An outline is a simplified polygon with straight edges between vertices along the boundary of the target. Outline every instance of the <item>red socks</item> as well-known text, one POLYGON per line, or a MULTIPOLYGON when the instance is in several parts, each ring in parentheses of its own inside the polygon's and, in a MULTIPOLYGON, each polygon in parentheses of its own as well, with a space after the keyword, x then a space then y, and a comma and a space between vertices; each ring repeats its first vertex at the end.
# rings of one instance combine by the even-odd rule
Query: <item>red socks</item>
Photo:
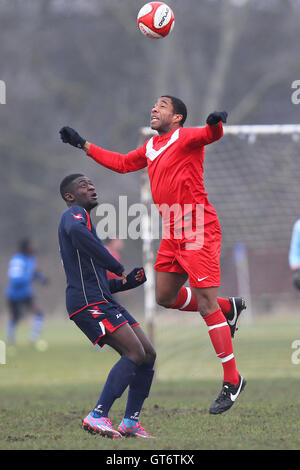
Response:
MULTIPOLYGON (((231 304, 229 299, 217 297, 217 300, 220 307, 219 309, 203 317, 208 327, 210 338, 217 355, 221 359, 224 373, 224 382, 228 382, 237 385, 239 382, 239 374, 237 370, 234 356, 230 329, 226 320, 225 316, 229 314, 231 309, 231 304)), ((198 304, 192 293, 190 287, 185 287, 185 286, 180 289, 179 294, 174 305, 169 308, 185 311, 198 311, 198 304)))
MULTIPOLYGON (((184 311, 198 311, 198 304, 192 293, 191 288, 183 286, 180 290, 176 301, 170 308, 179 310, 184 311)), ((229 314, 231 310, 231 304, 229 299, 217 297, 217 301, 222 311, 225 316, 229 314)))
POLYGON ((224 382, 228 382, 236 386, 239 382, 239 374, 237 370, 234 356, 230 330, 225 317, 220 309, 217 310, 203 317, 208 327, 209 335, 217 356, 221 359, 224 373, 224 382))
POLYGON ((229 299, 225 298, 221 298, 219 297, 218 296, 217 301, 220 307, 223 314, 224 315, 226 316, 227 315, 230 313, 232 307, 230 302, 229 299))
POLYGON ((182 287, 179 292, 178 296, 175 303, 169 308, 185 311, 198 311, 198 303, 194 297, 193 295, 190 287, 182 287))

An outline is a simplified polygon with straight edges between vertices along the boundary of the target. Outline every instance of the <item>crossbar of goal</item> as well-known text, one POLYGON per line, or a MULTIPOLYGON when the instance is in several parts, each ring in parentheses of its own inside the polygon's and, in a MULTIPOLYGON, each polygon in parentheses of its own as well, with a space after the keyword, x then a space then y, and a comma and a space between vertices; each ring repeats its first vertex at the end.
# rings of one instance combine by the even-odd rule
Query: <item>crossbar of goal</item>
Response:
MULTIPOLYGON (((263 134, 267 135, 274 134, 286 134, 284 135, 300 134, 300 124, 272 124, 268 125, 234 125, 224 126, 224 135, 249 135, 254 134, 259 135, 263 134)), ((141 127, 140 131, 140 135, 143 137, 157 135, 156 131, 153 130, 149 127, 141 127)))

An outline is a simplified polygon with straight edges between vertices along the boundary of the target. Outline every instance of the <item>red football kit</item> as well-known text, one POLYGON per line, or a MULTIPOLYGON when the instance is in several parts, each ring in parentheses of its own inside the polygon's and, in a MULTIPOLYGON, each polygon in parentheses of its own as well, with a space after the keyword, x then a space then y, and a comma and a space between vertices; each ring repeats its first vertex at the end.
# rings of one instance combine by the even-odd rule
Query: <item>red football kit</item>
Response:
POLYGON ((108 151, 92 144, 87 155, 103 166, 120 173, 134 172, 147 166, 153 199, 163 219, 164 232, 154 268, 158 271, 184 273, 188 273, 190 285, 194 287, 211 287, 220 285, 220 265, 219 261, 221 244, 221 230, 217 214, 213 206, 208 201, 203 180, 203 169, 205 146, 221 138, 223 134, 222 122, 217 125, 200 128, 179 128, 164 135, 158 135, 151 138, 142 146, 126 154, 108 151))

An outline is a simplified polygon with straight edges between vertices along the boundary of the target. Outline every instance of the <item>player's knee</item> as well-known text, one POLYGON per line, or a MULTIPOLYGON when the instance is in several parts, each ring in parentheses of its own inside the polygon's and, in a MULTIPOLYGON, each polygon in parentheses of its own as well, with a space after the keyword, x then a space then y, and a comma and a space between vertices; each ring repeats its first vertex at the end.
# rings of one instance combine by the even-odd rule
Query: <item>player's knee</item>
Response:
POLYGON ((174 298, 171 296, 167 294, 156 293, 156 303, 161 306, 167 308, 171 308, 174 304, 176 300, 176 297, 174 298))
POLYGON ((146 358, 146 354, 141 344, 140 345, 136 345, 130 352, 129 350, 128 356, 130 359, 138 365, 140 365, 144 363, 146 358))
POLYGON ((151 350, 146 351, 145 356, 145 363, 154 364, 156 360, 156 352, 152 347, 151 350))
POLYGON ((198 301, 199 311, 202 316, 204 316, 214 311, 218 308, 218 306, 215 300, 216 299, 212 299, 208 296, 203 295, 198 298, 198 301))

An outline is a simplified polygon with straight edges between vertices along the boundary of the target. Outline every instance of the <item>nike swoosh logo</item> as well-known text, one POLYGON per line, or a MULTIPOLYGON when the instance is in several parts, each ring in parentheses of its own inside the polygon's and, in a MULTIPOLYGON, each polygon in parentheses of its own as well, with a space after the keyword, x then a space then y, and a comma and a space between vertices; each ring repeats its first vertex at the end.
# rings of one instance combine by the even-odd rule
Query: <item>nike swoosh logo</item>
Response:
POLYGON ((200 278, 198 278, 198 282, 200 282, 206 279, 207 278, 209 277, 207 275, 206 277, 200 278))
POLYGON ((240 393, 242 385, 244 381, 243 377, 241 375, 241 380, 240 385, 236 393, 236 394, 233 395, 231 392, 230 396, 231 400, 234 402, 240 393))
POLYGON ((233 308, 234 310, 234 314, 233 319, 229 320, 228 318, 228 323, 231 327, 232 326, 235 324, 237 317, 237 310, 236 306, 235 301, 236 300, 232 299, 233 308))

